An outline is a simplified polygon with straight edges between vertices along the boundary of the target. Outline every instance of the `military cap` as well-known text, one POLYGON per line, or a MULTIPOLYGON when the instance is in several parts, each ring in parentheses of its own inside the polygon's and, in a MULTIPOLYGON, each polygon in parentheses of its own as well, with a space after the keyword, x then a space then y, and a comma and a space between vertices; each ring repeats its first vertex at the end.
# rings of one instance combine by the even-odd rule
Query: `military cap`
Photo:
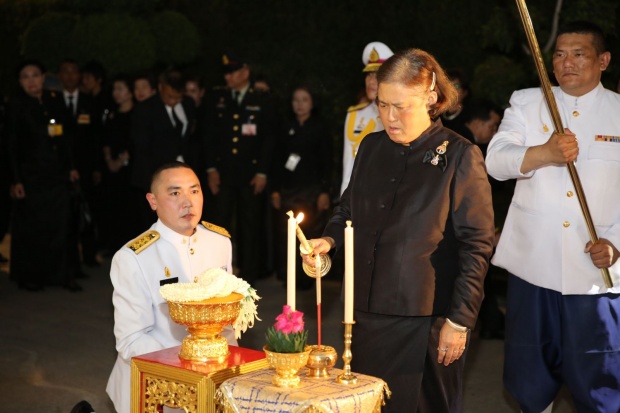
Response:
POLYGON ((224 54, 222 57, 222 68, 225 73, 231 73, 242 68, 248 64, 244 59, 239 56, 232 54, 224 54))
POLYGON ((376 72, 380 68, 381 64, 393 55, 392 50, 388 46, 381 42, 370 42, 364 49, 362 57, 363 62, 365 66, 362 72, 376 72))

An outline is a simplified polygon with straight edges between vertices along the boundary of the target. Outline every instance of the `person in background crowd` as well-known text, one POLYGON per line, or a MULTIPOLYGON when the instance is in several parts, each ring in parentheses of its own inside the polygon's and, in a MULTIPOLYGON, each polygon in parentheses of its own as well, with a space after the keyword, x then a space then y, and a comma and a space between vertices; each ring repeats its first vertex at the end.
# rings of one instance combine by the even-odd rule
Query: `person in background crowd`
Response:
POLYGON ((137 74, 134 78, 133 91, 134 99, 138 102, 142 102, 153 96, 157 93, 158 82, 156 76, 149 72, 145 71, 137 74))
POLYGON ((109 250, 116 251, 128 239, 141 229, 135 224, 138 208, 133 205, 131 191, 131 171, 133 165, 131 139, 131 121, 134 105, 132 90, 132 79, 122 74, 115 77, 112 83, 112 95, 117 107, 109 113, 105 125, 103 145, 103 155, 106 166, 103 175, 103 197, 104 207, 100 208, 105 212, 102 217, 101 234, 109 250))
POLYGON ((620 267, 618 263, 620 240, 620 163, 620 95, 604 88, 600 81, 611 60, 603 31, 592 22, 579 21, 569 23, 558 30, 553 57, 553 72, 560 87, 551 88, 565 132, 556 133, 540 87, 513 92, 498 131, 489 144, 486 161, 489 174, 498 180, 517 179, 515 191, 493 262, 511 273, 508 280, 504 372, 504 384, 525 413, 551 412, 554 400, 561 387, 567 386, 578 412, 620 412, 620 267), (578 174, 599 240, 593 244, 565 163, 574 163, 578 174), (608 269, 613 286, 606 286, 601 275, 601 268, 608 269))
MULTIPOLYGON (((293 90, 291 102, 293 116, 283 127, 278 137, 272 175, 271 200, 275 213, 274 222, 276 226, 276 246, 277 278, 286 281, 286 249, 287 211, 291 210, 296 214, 304 212, 304 220, 299 224, 307 237, 319 237, 326 223, 330 206, 331 146, 331 139, 324 121, 318 116, 316 98, 308 86, 300 85, 293 90)), ((302 270, 300 256, 299 258, 296 286, 303 289, 311 287, 314 283, 302 270)))
POLYGON ((114 105, 107 88, 105 88, 106 76, 106 70, 100 62, 96 61, 90 61, 81 67, 81 88, 83 92, 91 97, 93 102, 93 110, 94 114, 93 121, 101 124, 105 123, 108 114, 114 105))
POLYGON ((205 92, 205 87, 201 77, 199 76, 195 75, 193 76, 187 76, 185 83, 185 95, 193 99, 195 104, 197 108, 201 106, 204 98, 205 92))
POLYGON ((210 95, 207 108, 209 115, 207 126, 205 153, 209 189, 216 199, 217 215, 216 223, 225 227, 231 227, 235 213, 239 244, 239 266, 242 278, 251 283, 259 278, 261 258, 260 253, 260 237, 261 219, 265 213, 265 202, 264 193, 267 183, 267 175, 271 170, 276 132, 274 108, 269 96, 252 88, 250 82, 250 67, 244 60, 232 55, 223 55, 222 66, 227 87, 215 89, 210 95))
POLYGON ((11 264, 10 277, 21 288, 31 291, 36 291, 50 285, 61 285, 73 292, 83 289, 75 280, 75 262, 70 257, 73 246, 71 210, 69 189, 70 183, 79 180, 79 175, 73 164, 70 138, 67 134, 66 121, 68 114, 61 94, 44 90, 45 67, 36 60, 25 60, 18 65, 17 76, 21 89, 20 93, 11 99, 8 106, 6 130, 11 177, 11 193, 14 208, 11 226, 11 264))
POLYGON ((363 49, 362 61, 365 66, 363 70, 365 74, 365 93, 366 99, 354 106, 348 108, 344 130, 343 162, 342 177, 342 181, 340 189, 340 194, 342 194, 348 185, 355 158, 359 145, 366 135, 383 129, 376 103, 377 89, 376 73, 383 62, 393 55, 391 49, 383 43, 379 42, 371 42, 363 49))
MULTIPOLYGON (((101 152, 102 124, 100 120, 101 115, 95 112, 93 99, 88 95, 80 91, 81 73, 77 62, 71 59, 64 59, 59 65, 58 78, 63 88, 62 94, 64 98, 67 114, 66 128, 72 139, 72 147, 75 164, 80 176, 79 184, 74 187, 73 201, 77 206, 80 197, 84 197, 90 208, 92 221, 89 225, 79 228, 79 217, 76 217, 76 231, 81 249, 81 261, 88 266, 100 266, 97 257, 97 222, 99 215, 97 192, 101 181, 102 159, 101 152)), ((79 270, 78 277, 85 277, 84 273, 79 270)), ((79 255, 75 255, 74 259, 79 262, 79 255)))
MULTIPOLYGON (((164 163, 176 160, 183 161, 190 161, 194 155, 190 152, 189 138, 193 133, 196 122, 196 109, 192 99, 184 96, 185 80, 182 73, 175 69, 169 69, 160 75, 158 87, 159 93, 136 105, 132 116, 131 137, 133 148, 133 165, 131 183, 137 190, 140 198, 149 191, 150 177, 156 169, 164 163)), ((143 210, 141 217, 141 226, 148 228, 155 218, 152 211, 143 210)))
MULTIPOLYGON (((434 57, 420 49, 410 49, 396 54, 383 63, 377 74, 378 89, 377 104, 385 130, 366 136, 359 147, 350 181, 321 238, 311 240, 315 254, 327 253, 332 248, 342 246, 346 221, 351 220, 355 229, 354 266, 355 339, 352 346, 354 371, 382 378, 389 384, 393 396, 386 404, 386 412, 459 413, 463 411, 463 372, 470 332, 475 325, 483 294, 483 283, 493 246, 494 232, 491 193, 480 149, 441 124, 437 118, 456 104, 457 92, 434 57)), ((304 254, 304 261, 313 266, 314 258, 304 254)))
POLYGON ((269 84, 268 80, 266 76, 262 74, 257 74, 254 79, 253 84, 254 89, 265 93, 269 93, 271 92, 271 88, 269 84))
MULTIPOLYGON (((154 172, 150 190, 146 197, 150 206, 158 216, 157 222, 146 232, 119 250, 113 257, 110 276, 114 289, 112 300, 114 307, 114 334, 116 338, 117 359, 110 376, 106 390, 119 413, 130 413, 131 375, 131 357, 180 345, 187 333, 185 327, 171 321, 167 302, 160 295, 160 286, 170 282, 190 283, 200 274, 210 268, 223 268, 232 274, 232 248, 228 232, 223 228, 204 222, 200 223, 203 200, 199 180, 191 168, 186 164, 176 161, 163 164, 154 172)), ((231 326, 226 326, 223 335, 230 345, 238 345, 231 326)))
POLYGON ((446 71, 447 75, 458 92, 458 104, 454 109, 442 114, 441 118, 444 126, 453 130, 460 134, 464 131, 464 126, 463 111, 467 106, 470 96, 470 91, 468 81, 466 75, 461 69, 453 68, 446 71))
MULTIPOLYGON (((196 126, 192 134, 189 138, 191 147, 190 152, 193 158, 186 161, 193 167, 199 178, 203 188, 208 188, 208 179, 206 170, 205 145, 204 141, 206 133, 208 116, 205 95, 206 89, 202 77, 198 75, 190 75, 186 77, 185 88, 185 95, 193 99, 196 106, 196 126)), ((204 200, 202 213, 204 218, 210 220, 216 219, 216 213, 215 200, 213 194, 208 190, 203 193, 204 200)))

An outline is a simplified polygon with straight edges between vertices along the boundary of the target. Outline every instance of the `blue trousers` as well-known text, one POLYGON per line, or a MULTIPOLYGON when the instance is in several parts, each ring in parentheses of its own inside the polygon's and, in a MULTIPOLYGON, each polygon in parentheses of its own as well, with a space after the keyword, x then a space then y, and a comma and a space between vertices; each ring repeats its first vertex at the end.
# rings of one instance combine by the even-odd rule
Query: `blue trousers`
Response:
POLYGON ((504 385, 518 402, 524 413, 539 413, 554 400, 562 384, 566 385, 572 396, 578 412, 620 413, 620 294, 588 295, 563 295, 559 292, 535 286, 511 274, 508 283, 508 290, 505 341, 504 385))

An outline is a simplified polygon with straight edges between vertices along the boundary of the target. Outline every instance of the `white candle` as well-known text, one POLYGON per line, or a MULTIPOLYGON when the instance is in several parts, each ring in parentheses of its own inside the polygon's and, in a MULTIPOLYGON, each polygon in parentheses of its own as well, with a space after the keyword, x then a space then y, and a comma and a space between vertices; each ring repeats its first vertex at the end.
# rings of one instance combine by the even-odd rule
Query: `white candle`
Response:
POLYGON ((344 323, 353 323, 354 304, 353 303, 354 275, 354 270, 353 265, 354 259, 353 248, 354 244, 353 242, 354 238, 353 229, 351 221, 346 221, 347 226, 344 231, 345 245, 345 249, 344 256, 345 260, 344 275, 344 302, 345 306, 344 313, 344 323))
POLYGON ((303 213, 299 213, 296 219, 297 225, 296 230, 296 234, 300 242, 301 246, 301 252, 305 254, 309 254, 312 252, 313 248, 312 246, 303 233, 303 232, 299 226, 299 222, 300 224, 304 218, 304 214, 303 213))
POLYGON ((289 216, 287 228, 287 303, 291 308, 294 312, 296 308, 296 258, 295 254, 296 246, 296 236, 297 222, 292 211, 288 211, 287 214, 289 216))

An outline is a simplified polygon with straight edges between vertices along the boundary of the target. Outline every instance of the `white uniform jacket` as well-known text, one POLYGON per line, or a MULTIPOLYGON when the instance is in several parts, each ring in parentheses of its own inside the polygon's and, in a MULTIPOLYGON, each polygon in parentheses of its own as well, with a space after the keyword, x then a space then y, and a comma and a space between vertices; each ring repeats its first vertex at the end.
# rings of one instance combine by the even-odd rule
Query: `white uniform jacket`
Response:
MULTIPOLYGON (((159 220, 150 228, 160 234, 160 238, 137 253, 127 246, 119 250, 113 257, 110 276, 114 288, 113 297, 116 345, 118 356, 107 385, 107 391, 119 413, 130 413, 130 363, 132 357, 180 345, 182 340, 187 334, 185 327, 177 324, 171 320, 167 304, 159 292, 162 281, 178 279, 178 282, 193 282, 194 277, 210 268, 221 267, 232 273, 232 249, 230 239, 199 225, 191 237, 184 236, 170 229, 159 220)), ((228 326, 223 334, 231 345, 237 345, 232 327, 228 326)))
MULTIPOLYGON (((584 218, 566 165, 550 165, 525 174, 519 173, 527 147, 544 144, 552 134, 554 127, 540 89, 525 89, 513 94, 498 131, 488 146, 486 162, 489 175, 499 180, 516 178, 517 182, 513 198, 495 255, 492 262, 532 284, 567 294, 601 294, 607 292, 620 293, 620 261, 609 268, 615 288, 608 290, 605 286, 600 270, 594 266, 584 248, 590 238, 584 218)), ((564 127, 576 134, 579 146, 579 156, 575 163, 589 207, 598 237, 607 239, 618 248, 620 244, 620 95, 607 90, 600 84, 594 90, 580 97, 569 96, 556 86, 553 90, 564 127)))
POLYGON ((343 168, 341 188, 340 193, 341 195, 348 186, 356 154, 359 146, 364 137, 370 133, 385 130, 379 116, 378 108, 375 102, 355 106, 349 107, 345 123, 344 134, 343 157, 343 168))

